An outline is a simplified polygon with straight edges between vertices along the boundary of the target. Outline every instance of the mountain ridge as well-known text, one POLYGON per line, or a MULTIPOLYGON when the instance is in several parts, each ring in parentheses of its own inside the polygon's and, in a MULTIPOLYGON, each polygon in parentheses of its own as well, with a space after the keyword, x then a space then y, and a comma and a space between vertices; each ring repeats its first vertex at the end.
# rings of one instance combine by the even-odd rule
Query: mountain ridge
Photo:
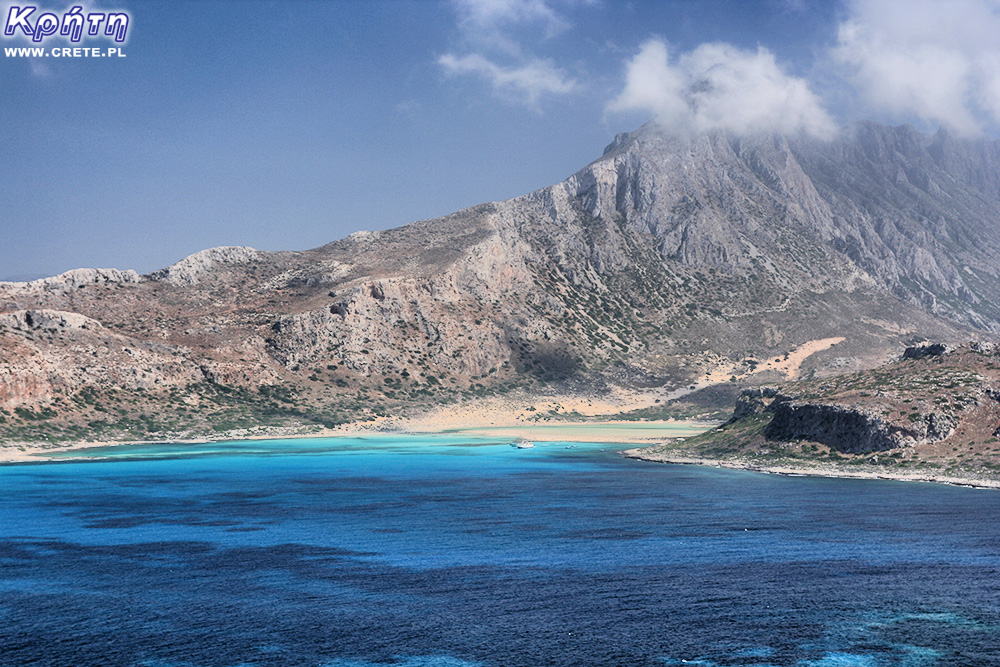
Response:
MULTIPOLYGON (((722 369, 751 383, 775 380, 775 371, 757 369, 759 361, 817 339, 842 338, 846 341, 807 358, 804 372, 822 375, 869 367, 889 358, 903 344, 927 337, 949 341, 994 337, 1000 329, 1000 232, 992 224, 1000 214, 1000 142, 968 142, 865 122, 829 143, 770 135, 669 136, 649 126, 617 137, 602 156, 562 182, 510 200, 482 204, 439 218, 379 232, 359 232, 312 250, 267 252, 233 246, 204 250, 147 276, 119 270, 83 269, 28 283, 0 283, 0 312, 14 318, 0 329, 0 408, 11 418, 18 407, 36 414, 59 403, 68 423, 113 422, 72 401, 81 392, 145 392, 122 418, 148 417, 169 395, 177 428, 192 420, 178 403, 202 404, 206 395, 228 390, 292 420, 334 422, 376 410, 555 384, 583 393, 614 385, 675 389, 705 383, 722 369), (102 330, 32 324, 20 312, 72 312, 100 323, 102 330)), ((0 428, 28 436, 39 420, 9 419, 0 428)))

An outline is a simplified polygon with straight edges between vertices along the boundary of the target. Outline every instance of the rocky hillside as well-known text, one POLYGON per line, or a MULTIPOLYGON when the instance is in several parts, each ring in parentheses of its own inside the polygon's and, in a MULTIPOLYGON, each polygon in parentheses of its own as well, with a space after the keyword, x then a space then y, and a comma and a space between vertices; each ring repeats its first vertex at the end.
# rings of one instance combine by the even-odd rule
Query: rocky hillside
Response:
POLYGON ((556 383, 572 392, 598 391, 609 384, 672 389, 734 377, 757 383, 782 381, 790 372, 819 376, 871 367, 905 343, 928 337, 950 342, 1000 333, 1000 228, 1000 144, 921 135, 908 128, 861 124, 829 143, 772 136, 670 136, 650 127, 617 138, 599 159, 561 183, 509 201, 484 204, 445 217, 381 232, 360 232, 315 250, 268 253, 240 247, 208 249, 145 277, 130 271, 84 269, 29 283, 0 284, 0 439, 71 438, 85 434, 174 433, 266 423, 333 423, 390 409, 556 383), (839 340, 789 370, 763 364, 818 340, 839 340))
POLYGON ((745 389, 739 396, 731 419, 717 429, 691 439, 662 446, 646 455, 666 460, 691 457, 765 466, 781 463, 806 471, 818 464, 875 465, 887 470, 937 470, 959 477, 1000 479, 1000 350, 991 344, 978 343, 953 349, 940 344, 909 347, 898 360, 875 369, 769 387, 745 389))

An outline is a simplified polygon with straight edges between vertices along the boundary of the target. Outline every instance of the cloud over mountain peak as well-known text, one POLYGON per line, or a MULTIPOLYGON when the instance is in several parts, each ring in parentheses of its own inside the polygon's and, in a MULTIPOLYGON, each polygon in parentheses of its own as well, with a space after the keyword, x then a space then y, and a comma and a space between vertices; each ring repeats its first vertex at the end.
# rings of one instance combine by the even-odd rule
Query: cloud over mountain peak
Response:
POLYGON ((667 44, 659 40, 649 40, 628 63, 624 90, 606 107, 613 112, 638 110, 653 113, 659 124, 674 132, 725 130, 740 133, 774 131, 790 134, 803 133, 823 138, 833 136, 835 125, 805 80, 788 74, 778 64, 773 54, 763 47, 751 52, 724 43, 707 43, 671 59, 667 44))

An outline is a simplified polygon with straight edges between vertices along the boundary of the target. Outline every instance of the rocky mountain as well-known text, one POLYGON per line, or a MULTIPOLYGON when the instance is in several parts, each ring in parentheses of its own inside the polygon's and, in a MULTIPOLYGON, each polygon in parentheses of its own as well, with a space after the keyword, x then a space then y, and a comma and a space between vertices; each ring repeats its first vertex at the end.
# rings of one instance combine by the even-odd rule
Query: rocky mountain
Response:
POLYGON ((91 431, 137 433, 245 425, 275 420, 333 423, 396 405, 457 399, 550 383, 583 393, 609 384, 676 388, 734 377, 760 384, 794 373, 822 375, 873 366, 907 343, 926 337, 947 341, 994 337, 1000 330, 1000 145, 865 123, 845 130, 834 142, 769 135, 674 136, 651 125, 617 137, 601 157, 563 182, 508 201, 483 204, 445 217, 380 232, 361 232, 311 251, 273 253, 231 246, 203 251, 150 275, 107 269, 83 269, 27 283, 0 283, 0 419, 5 438, 72 437, 91 431), (782 371, 761 363, 819 339, 841 341, 782 371))

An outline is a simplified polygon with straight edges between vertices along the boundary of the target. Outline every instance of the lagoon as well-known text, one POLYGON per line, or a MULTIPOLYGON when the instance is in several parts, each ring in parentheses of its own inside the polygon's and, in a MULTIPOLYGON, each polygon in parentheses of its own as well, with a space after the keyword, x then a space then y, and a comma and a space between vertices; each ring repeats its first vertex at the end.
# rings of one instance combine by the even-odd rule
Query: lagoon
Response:
POLYGON ((457 434, 151 445, 86 450, 97 460, 0 466, 0 666, 75 664, 173 666, 326 665, 698 665, 781 667, 992 665, 1000 653, 1000 492, 914 483, 763 475, 749 472, 654 464, 622 458, 615 450, 627 445, 557 442, 517 450, 502 438, 457 434))

